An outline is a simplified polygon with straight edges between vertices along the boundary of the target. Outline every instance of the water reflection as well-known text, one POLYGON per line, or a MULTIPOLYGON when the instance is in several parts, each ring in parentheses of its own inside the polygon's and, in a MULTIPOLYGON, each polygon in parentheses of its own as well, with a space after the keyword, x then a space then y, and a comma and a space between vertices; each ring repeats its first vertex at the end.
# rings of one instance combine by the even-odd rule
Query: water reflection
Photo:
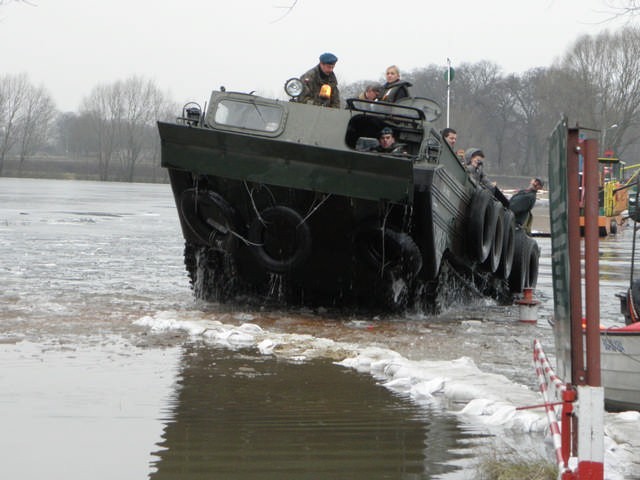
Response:
POLYGON ((461 431, 454 417, 428 411, 372 382, 370 377, 337 366, 326 360, 311 361, 302 365, 257 355, 249 351, 231 353, 209 346, 192 344, 185 348, 176 394, 170 406, 162 443, 151 479, 272 479, 339 478, 358 479, 399 478, 424 479, 455 471, 453 464, 458 456, 469 458, 472 439, 480 439, 472 433, 461 431))
MULTIPOLYGON (((214 317, 230 323, 252 321, 273 334, 294 333, 366 346, 373 344, 392 349, 410 360, 453 360, 467 355, 485 372, 498 373, 537 392, 537 382, 530 362, 532 337, 539 338, 552 357, 553 333, 546 320, 553 314, 550 239, 539 238, 542 254, 536 297, 541 301, 538 325, 524 325, 517 321, 517 309, 482 303, 452 309, 440 317, 413 316, 384 319, 323 318, 308 312, 250 313, 242 309, 222 310, 193 301, 182 257, 184 246, 169 186, 0 178, 0 340, 4 370, 2 374, 3 451, 2 478, 145 478, 149 451, 155 451, 153 478, 207 479, 264 478, 413 478, 473 479, 475 471, 455 469, 476 457, 483 438, 459 425, 455 417, 393 395, 368 375, 333 365, 329 359, 301 364, 286 363, 248 351, 217 350, 189 340, 183 332, 151 333, 135 323, 146 316, 206 323, 214 317), (173 348, 181 350, 181 376, 162 423, 156 420, 177 366, 173 348), (155 446, 161 427, 164 431, 163 442, 155 446)), ((627 287, 631 242, 630 229, 623 229, 618 236, 600 240, 602 324, 623 324, 615 294, 627 287)), ((488 444, 510 441, 526 456, 525 440, 503 432, 488 444)))

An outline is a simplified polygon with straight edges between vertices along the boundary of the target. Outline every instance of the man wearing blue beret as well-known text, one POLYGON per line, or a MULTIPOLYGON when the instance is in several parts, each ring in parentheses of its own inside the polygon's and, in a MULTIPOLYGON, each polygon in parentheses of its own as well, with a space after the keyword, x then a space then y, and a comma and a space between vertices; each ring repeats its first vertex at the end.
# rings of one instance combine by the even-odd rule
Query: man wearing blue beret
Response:
POLYGON ((319 64, 306 72, 300 77, 303 83, 305 88, 298 100, 298 102, 333 108, 340 108, 340 100, 337 79, 333 71, 338 58, 333 53, 323 53, 319 58, 319 64))

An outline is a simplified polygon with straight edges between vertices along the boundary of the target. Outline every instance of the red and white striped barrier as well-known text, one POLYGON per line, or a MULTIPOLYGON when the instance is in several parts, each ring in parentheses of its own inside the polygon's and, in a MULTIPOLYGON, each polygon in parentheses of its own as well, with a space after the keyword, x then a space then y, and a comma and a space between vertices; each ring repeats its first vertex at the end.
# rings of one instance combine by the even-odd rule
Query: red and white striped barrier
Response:
POLYGON ((582 479, 597 480, 602 480, 604 475, 603 422, 603 387, 579 386, 577 391, 569 384, 565 384, 554 372, 545 355, 540 342, 536 339, 534 343, 534 363, 552 436, 559 473, 559 480, 578 480, 582 479), (575 429, 574 416, 574 405, 579 396, 580 402, 578 406, 576 453, 572 447, 572 433, 575 429), (550 402, 549 397, 549 385, 556 388, 556 398, 562 398, 562 402, 550 402), (572 451, 577 458, 577 470, 571 470, 568 465, 572 451), (559 426, 554 406, 562 405, 561 414, 561 421, 559 426))
POLYGON ((544 406, 547 416, 555 450, 556 460, 560 474, 564 479, 565 473, 569 472, 568 463, 570 452, 570 421, 573 410, 573 402, 575 399, 575 391, 568 388, 554 372, 545 354, 539 341, 536 339, 534 342, 534 363, 540 389, 544 402, 544 406), (550 402, 549 396, 548 385, 554 386, 557 392, 555 397, 564 399, 561 402, 550 402), (554 406, 562 404, 562 428, 559 426, 554 406))

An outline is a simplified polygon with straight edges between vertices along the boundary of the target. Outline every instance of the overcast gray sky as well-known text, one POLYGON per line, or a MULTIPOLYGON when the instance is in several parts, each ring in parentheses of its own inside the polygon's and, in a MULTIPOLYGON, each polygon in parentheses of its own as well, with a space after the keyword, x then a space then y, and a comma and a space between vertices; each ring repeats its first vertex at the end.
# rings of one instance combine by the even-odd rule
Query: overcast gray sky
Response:
POLYGON ((381 79, 386 66, 396 63, 403 72, 433 64, 442 64, 444 70, 448 57, 453 64, 490 60, 500 65, 505 73, 519 73, 534 67, 551 65, 580 35, 619 28, 622 22, 607 22, 606 0, 456 0, 450 1, 408 0, 300 0, 287 16, 282 8, 294 0, 32 0, 36 5, 11 4, 0 7, 0 73, 27 73, 34 84, 47 86, 60 110, 77 110, 83 97, 88 95, 93 87, 136 75, 151 79, 178 102, 207 100, 211 90, 223 85, 232 90, 280 96, 284 80, 301 74, 316 63, 320 53, 330 51, 340 57, 335 71, 341 83, 381 79))

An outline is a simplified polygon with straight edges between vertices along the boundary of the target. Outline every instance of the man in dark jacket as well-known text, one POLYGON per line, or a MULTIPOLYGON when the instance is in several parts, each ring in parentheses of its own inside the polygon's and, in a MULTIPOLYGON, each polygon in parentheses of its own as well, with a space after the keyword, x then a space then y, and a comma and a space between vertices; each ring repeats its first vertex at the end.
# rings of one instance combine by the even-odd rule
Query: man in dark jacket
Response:
POLYGON ((512 197, 509 202, 509 208, 514 212, 516 223, 519 225, 529 226, 530 213, 535 204, 537 197, 537 192, 543 188, 544 182, 539 178, 533 178, 531 180, 529 188, 517 191, 512 197))
POLYGON ((333 71, 336 63, 338 59, 333 53, 323 53, 319 58, 319 64, 314 67, 303 74, 300 78, 304 86, 304 91, 298 99, 298 102, 334 108, 340 108, 340 100, 337 79, 333 71))

